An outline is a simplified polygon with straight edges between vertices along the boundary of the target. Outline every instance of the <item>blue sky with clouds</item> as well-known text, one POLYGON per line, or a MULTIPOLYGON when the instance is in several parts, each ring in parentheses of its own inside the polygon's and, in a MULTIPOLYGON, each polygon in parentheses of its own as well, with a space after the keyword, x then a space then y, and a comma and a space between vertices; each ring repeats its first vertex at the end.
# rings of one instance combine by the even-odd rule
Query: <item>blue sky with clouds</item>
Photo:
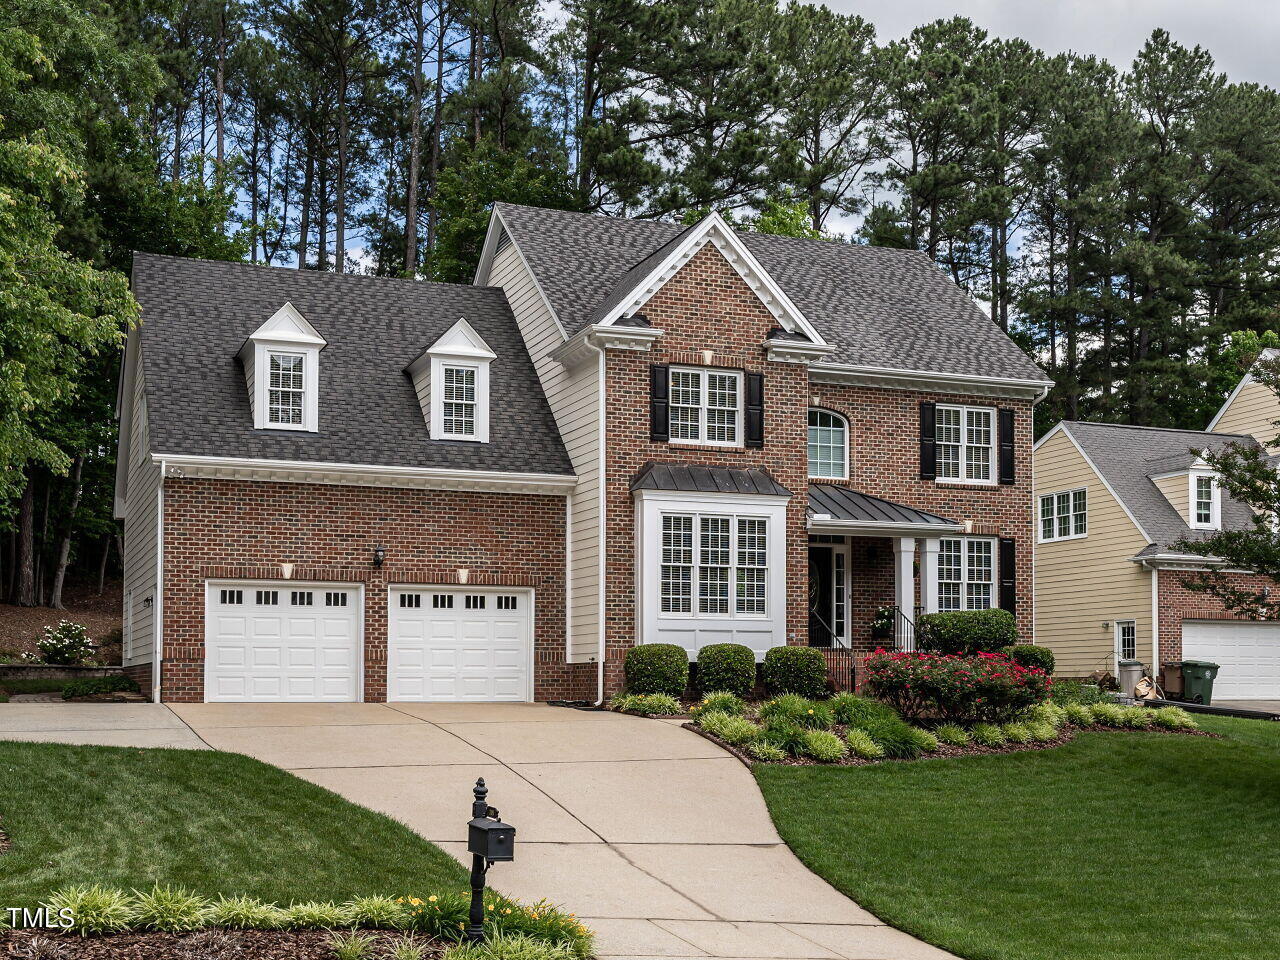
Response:
POLYGON ((856 13, 875 24, 879 40, 899 39, 920 23, 963 14, 995 35, 1021 37, 1050 54, 1071 50, 1103 56, 1119 67, 1126 67, 1154 28, 1165 27, 1177 41, 1187 46, 1202 45, 1215 57, 1218 67, 1233 80, 1257 82, 1280 88, 1280 2, 1273 0, 1042 0, 825 0, 826 5, 841 12, 856 13))

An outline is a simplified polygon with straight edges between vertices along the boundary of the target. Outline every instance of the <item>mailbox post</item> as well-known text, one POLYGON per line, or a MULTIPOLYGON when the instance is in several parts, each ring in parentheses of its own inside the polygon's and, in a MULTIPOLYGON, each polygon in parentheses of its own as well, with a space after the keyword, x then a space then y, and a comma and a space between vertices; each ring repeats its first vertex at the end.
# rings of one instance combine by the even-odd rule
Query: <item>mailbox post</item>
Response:
POLYGON ((473 857, 470 881, 472 895, 469 914, 469 923, 463 934, 463 942, 478 943, 485 941, 483 925, 484 915, 483 896, 487 871, 494 862, 508 862, 514 860, 514 846, 515 828, 501 821, 499 811, 487 804, 488 790, 483 779, 479 777, 473 791, 472 818, 469 823, 468 838, 468 850, 473 857))

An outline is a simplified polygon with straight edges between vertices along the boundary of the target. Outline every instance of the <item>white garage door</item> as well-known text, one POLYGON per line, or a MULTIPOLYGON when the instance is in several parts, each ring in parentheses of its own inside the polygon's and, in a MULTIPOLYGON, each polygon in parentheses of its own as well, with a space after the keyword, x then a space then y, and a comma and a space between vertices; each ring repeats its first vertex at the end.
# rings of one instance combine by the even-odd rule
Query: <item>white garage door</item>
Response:
POLYGON ((362 609, 360 588, 329 584, 296 584, 233 582, 209 583, 207 591, 205 699, 210 702, 243 701, 355 701, 360 699, 360 646, 362 609))
POLYGON ((388 701, 526 701, 531 699, 532 594, 527 591, 473 590, 443 590, 427 588, 393 588, 389 594, 388 701))
POLYGON ((1280 698, 1280 623, 1229 621, 1183 621, 1183 659, 1208 660, 1219 664, 1221 668, 1215 681, 1213 695, 1215 700, 1280 698))

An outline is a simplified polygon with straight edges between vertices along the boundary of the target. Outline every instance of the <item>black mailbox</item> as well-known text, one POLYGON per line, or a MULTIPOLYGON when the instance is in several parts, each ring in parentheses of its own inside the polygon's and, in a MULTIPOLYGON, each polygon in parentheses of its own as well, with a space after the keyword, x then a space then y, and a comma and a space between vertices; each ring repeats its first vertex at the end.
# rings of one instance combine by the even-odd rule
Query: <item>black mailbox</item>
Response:
POLYGON ((472 854, 481 857, 490 862, 506 862, 514 860, 514 846, 515 828, 495 818, 487 817, 478 817, 469 821, 468 851, 472 854))

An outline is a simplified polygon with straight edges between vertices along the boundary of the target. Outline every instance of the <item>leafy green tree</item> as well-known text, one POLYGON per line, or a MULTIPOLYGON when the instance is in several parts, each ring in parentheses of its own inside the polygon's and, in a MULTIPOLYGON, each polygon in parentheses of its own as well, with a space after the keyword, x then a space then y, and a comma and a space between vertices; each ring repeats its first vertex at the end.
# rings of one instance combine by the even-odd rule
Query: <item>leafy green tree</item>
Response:
POLYGON ((770 198, 765 201, 763 211, 749 223, 753 232, 807 239, 823 239, 823 232, 813 226, 810 219, 812 211, 810 201, 802 199, 792 200, 770 198))

